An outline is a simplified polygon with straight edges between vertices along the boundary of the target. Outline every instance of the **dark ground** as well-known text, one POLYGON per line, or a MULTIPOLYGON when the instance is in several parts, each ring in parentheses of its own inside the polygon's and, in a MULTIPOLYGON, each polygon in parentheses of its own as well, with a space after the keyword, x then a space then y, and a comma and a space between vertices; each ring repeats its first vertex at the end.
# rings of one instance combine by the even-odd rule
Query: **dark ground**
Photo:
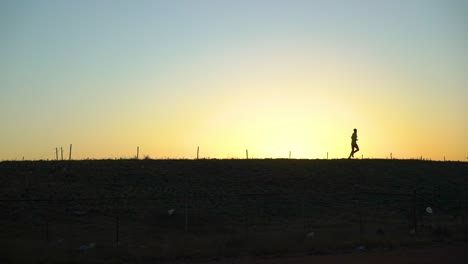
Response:
POLYGON ((304 264, 308 263, 321 264, 339 264, 343 263, 356 264, 441 264, 464 264, 468 262, 468 243, 462 244, 429 246, 421 248, 405 248, 389 250, 387 249, 382 249, 371 252, 355 254, 330 255, 324 256, 306 256, 284 257, 268 257, 246 258, 230 260, 224 260, 209 262, 205 264, 283 264, 304 264))
MULTIPOLYGON (((246 256, 283 256, 312 254, 312 257, 296 257, 282 263, 302 263, 310 258, 332 264, 344 257, 364 261, 372 260, 374 253, 355 254, 358 247, 364 247, 366 252, 391 248, 391 251, 375 254, 389 260, 403 248, 439 246, 428 251, 433 254, 442 250, 452 250, 450 243, 457 243, 453 250, 461 253, 467 242, 468 162, 437 162, 412 160, 96 160, 78 161, 0 162, 0 199, 3 207, 0 213, 0 262, 5 263, 15 262, 44 263, 144 263, 169 262, 186 259, 197 262, 214 258, 223 259, 242 258, 246 256), (96 245, 82 251, 82 246, 90 243, 96 245), (433 214, 426 213, 427 207, 431 207, 433 214), (325 258, 323 254, 339 255, 325 258)), ((248 259, 255 262, 231 262, 236 263, 280 263, 248 259)))

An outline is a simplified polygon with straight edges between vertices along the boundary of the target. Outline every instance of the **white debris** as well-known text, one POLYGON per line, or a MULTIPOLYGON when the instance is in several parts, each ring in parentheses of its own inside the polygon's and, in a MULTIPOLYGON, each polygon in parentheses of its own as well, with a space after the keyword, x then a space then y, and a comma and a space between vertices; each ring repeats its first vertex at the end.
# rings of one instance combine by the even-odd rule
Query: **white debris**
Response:
POLYGON ((426 211, 428 214, 432 214, 433 212, 432 208, 431 207, 427 207, 426 210, 426 211))
POLYGON ((173 215, 175 211, 176 210, 172 208, 168 210, 168 215, 173 215))

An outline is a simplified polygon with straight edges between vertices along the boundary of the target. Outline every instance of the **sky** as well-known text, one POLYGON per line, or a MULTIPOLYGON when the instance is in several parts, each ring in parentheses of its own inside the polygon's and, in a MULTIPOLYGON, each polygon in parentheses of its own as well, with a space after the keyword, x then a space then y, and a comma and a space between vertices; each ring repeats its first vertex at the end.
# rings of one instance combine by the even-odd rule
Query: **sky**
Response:
POLYGON ((438 0, 358 0, 354 1, 274 0, 182 0, 152 1, 62 0, 48 1, 1 0, 0 9, 0 160, 36 159, 55 159, 55 149, 63 146, 67 158, 69 145, 73 144, 72 159, 133 158, 140 146, 140 157, 163 158, 194 158, 199 145, 201 158, 244 158, 248 148, 250 158, 288 158, 290 150, 292 158, 345 158, 349 156, 352 130, 358 129, 359 158, 421 158, 436 160, 468 160, 468 2, 461 0, 446 1, 438 0))

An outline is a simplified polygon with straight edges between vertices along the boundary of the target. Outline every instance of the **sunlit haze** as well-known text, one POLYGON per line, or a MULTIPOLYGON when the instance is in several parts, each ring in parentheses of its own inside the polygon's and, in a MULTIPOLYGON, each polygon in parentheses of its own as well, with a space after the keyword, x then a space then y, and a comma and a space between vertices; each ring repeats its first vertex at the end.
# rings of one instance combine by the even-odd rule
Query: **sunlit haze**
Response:
POLYGON ((290 150, 293 158, 328 158, 348 158, 353 128, 358 129, 359 158, 406 158, 446 159, 468 161, 468 1, 372 1, 300 1, 294 0, 202 1, 7 1, 0 1, 0 160, 31 159, 55 159, 55 148, 63 147, 68 156, 68 146, 73 143, 73 158, 132 158, 140 146, 140 157, 163 158, 194 158, 199 145, 201 158, 244 158, 246 148, 251 158, 287 158, 290 150))

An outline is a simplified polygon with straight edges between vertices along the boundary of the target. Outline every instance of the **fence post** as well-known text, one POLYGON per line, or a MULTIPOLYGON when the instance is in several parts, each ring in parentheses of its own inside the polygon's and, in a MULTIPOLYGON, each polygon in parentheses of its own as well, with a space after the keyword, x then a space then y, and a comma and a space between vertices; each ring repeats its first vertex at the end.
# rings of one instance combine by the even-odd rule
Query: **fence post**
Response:
POLYGON ((58 161, 59 160, 58 155, 58 148, 56 148, 56 160, 58 161))
POLYGON ((69 160, 73 159, 72 158, 72 144, 70 144, 69 155, 69 160))
POLYGON ((197 161, 199 158, 199 146, 197 146, 197 161))

